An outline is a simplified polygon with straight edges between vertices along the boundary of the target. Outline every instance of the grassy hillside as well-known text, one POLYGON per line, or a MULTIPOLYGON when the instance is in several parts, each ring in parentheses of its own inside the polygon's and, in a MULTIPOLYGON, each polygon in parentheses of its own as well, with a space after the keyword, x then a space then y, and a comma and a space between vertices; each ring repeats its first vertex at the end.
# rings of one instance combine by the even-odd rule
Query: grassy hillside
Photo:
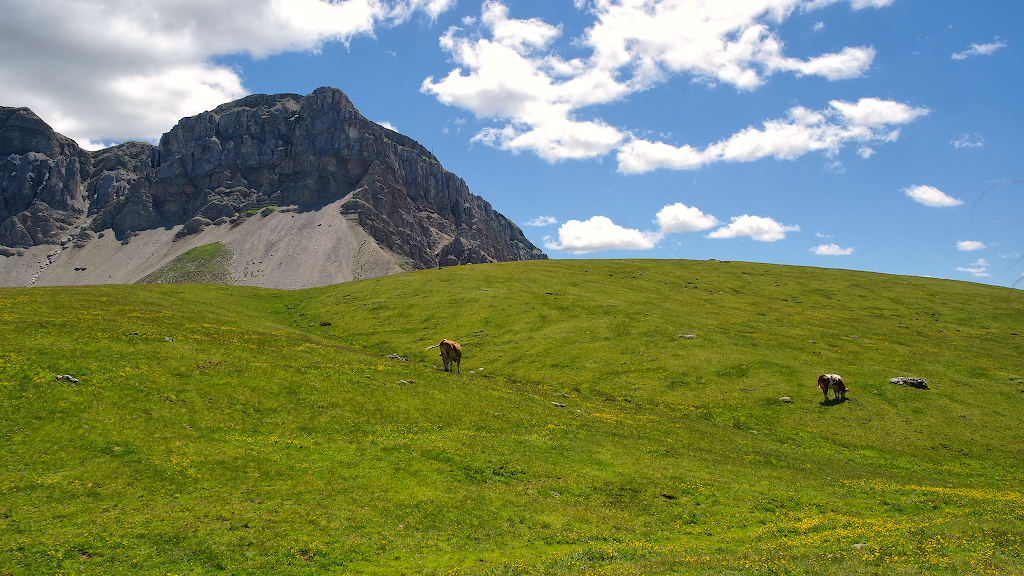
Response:
POLYGON ((232 280, 230 274, 230 264, 233 254, 230 248, 221 242, 216 242, 193 248, 183 253, 169 263, 140 279, 135 283, 142 284, 199 283, 218 284, 230 284, 232 280))
POLYGON ((823 269, 692 261, 544 261, 430 270, 294 292, 205 285, 0 289, 0 574, 212 573, 265 574, 818 574, 1022 573, 1024 493, 1019 486, 1024 415, 1024 293, 986 285, 823 269), (423 352, 444 337, 464 346, 463 374, 443 373, 436 350, 423 352), (814 380, 822 372, 839 372, 851 389, 847 402, 823 402, 814 380), (889 377, 925 377, 931 390, 893 386, 889 377), (70 373, 79 383, 53 378, 70 373))

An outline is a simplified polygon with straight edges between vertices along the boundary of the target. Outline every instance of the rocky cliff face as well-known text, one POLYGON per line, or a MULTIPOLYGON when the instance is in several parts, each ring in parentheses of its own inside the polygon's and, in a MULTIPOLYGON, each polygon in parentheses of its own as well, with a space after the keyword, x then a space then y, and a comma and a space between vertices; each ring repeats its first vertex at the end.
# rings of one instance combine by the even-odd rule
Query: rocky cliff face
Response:
POLYGON ((445 170, 429 151, 409 138, 365 119, 341 90, 324 87, 306 96, 294 94, 253 95, 183 120, 163 136, 158 147, 134 141, 90 154, 54 131, 27 108, 0 108, 0 159, 3 168, 0 195, 0 242, 8 250, 45 244, 88 243, 95 233, 111 230, 123 243, 145 230, 177 227, 176 239, 198 234, 211 225, 238 225, 267 206, 288 207, 301 212, 322 210, 330 205, 354 221, 382 247, 415 268, 545 258, 518 227, 469 190, 463 179, 445 170))
POLYGON ((90 154, 82 150, 71 140, 56 133, 29 109, 0 107, 0 245, 7 247, 24 247, 55 242, 70 229, 85 212, 88 204, 83 184, 91 169, 92 163, 90 154))

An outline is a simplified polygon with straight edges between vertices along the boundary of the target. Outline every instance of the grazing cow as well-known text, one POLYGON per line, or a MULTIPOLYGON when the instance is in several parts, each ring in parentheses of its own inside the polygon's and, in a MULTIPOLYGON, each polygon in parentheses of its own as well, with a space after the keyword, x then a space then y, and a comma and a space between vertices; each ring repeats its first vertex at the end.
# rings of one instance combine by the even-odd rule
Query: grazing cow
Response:
POLYGON ((830 389, 834 392, 835 400, 845 400, 848 389, 843 382, 841 377, 837 374, 824 374, 818 377, 818 387, 823 391, 826 403, 828 400, 828 393, 830 389))
POLYGON ((461 362, 462 348, 457 342, 444 339, 437 345, 431 346, 425 349, 440 348, 440 356, 443 362, 446 373, 450 371, 450 366, 453 362, 457 367, 459 373, 461 373, 461 362))

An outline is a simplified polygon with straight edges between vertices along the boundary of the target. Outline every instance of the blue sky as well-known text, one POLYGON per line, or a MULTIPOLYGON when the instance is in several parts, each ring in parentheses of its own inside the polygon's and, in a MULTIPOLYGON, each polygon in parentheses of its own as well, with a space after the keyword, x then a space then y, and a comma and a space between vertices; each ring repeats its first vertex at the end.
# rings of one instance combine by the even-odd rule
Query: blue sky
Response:
POLYGON ((131 139, 154 140, 178 120, 248 93, 309 92, 325 84, 343 89, 365 116, 417 139, 553 258, 671 258, 737 260, 844 268, 1012 285, 1024 275, 1024 60, 1021 53, 1024 4, 1016 0, 976 3, 903 0, 739 0, 706 4, 693 0, 594 0, 478 2, 447 0, 203 0, 177 0, 140 5, 126 0, 0 0, 0 62, 0 105, 31 107, 58 130, 92 147, 131 139))

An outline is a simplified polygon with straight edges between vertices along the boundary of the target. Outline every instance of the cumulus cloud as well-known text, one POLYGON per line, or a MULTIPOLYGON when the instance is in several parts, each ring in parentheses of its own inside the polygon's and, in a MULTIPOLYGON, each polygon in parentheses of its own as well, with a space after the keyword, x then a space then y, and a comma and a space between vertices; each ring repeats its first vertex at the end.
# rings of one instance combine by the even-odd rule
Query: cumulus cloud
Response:
POLYGON ((827 110, 815 111, 799 106, 790 109, 787 119, 765 121, 761 129, 750 126, 726 139, 699 149, 687 145, 676 147, 665 143, 634 139, 621 146, 618 153, 619 171, 626 173, 639 173, 661 168, 692 169, 720 161, 751 161, 771 156, 780 159, 794 159, 809 152, 820 151, 833 155, 847 142, 886 142, 896 140, 899 131, 891 129, 891 125, 906 123, 930 112, 927 108, 916 108, 904 103, 862 97, 857 103, 833 100, 827 110))
POLYGON ((139 2, 132 0, 35 0, 31 2, 3 2, 3 16, 0 20, 0 103, 30 107, 58 131, 80 141, 155 139, 181 118, 248 94, 237 70, 215 62, 215 57, 243 53, 259 58, 288 51, 316 51, 327 41, 347 42, 357 35, 372 34, 376 26, 402 23, 419 11, 432 19, 454 4, 454 0, 168 0, 157 2, 139 2))
POLYGON ((901 124, 910 122, 920 116, 928 114, 929 110, 925 108, 913 108, 905 104, 874 98, 862 98, 855 103, 838 100, 830 101, 830 105, 844 120, 844 125, 854 128, 880 128, 892 124, 901 124))
MULTIPOLYGON (((472 111, 478 118, 495 120, 502 124, 483 128, 473 140, 513 152, 530 151, 550 161, 598 157, 620 147, 620 170, 634 172, 644 165, 688 168, 707 163, 715 152, 633 139, 628 130, 609 125, 599 118, 583 118, 578 115, 583 108, 611 102, 681 75, 709 83, 726 83, 740 90, 754 90, 778 72, 820 76, 833 81, 861 76, 870 68, 876 51, 870 46, 849 47, 804 59, 785 56, 783 41, 768 26, 784 21, 795 10, 811 11, 837 0, 775 0, 771 2, 703 2, 695 0, 592 0, 586 4, 596 21, 571 43, 588 55, 569 59, 561 57, 553 46, 563 30, 536 18, 513 19, 506 5, 490 0, 483 4, 481 18, 464 20, 465 29, 452 26, 439 41, 457 66, 445 78, 426 77, 420 89, 435 96, 440 102, 472 111)), ((834 103, 833 115, 841 117, 840 127, 860 126, 859 136, 871 141, 881 125, 909 121, 890 118, 870 125, 846 116, 846 110, 834 103)), ((850 0, 855 9, 888 5, 886 0, 850 0)), ((738 162, 774 154, 751 152, 734 157, 738 162)), ((740 133, 735 136, 737 146, 757 135, 740 133)), ((854 105, 854 112, 870 104, 862 101, 854 105)), ((785 149, 777 155, 789 157, 785 149)))
POLYGON ((929 206, 938 207, 949 207, 963 204, 963 201, 952 197, 934 187, 925 185, 914 185, 902 190, 907 194, 907 196, 918 202, 929 206))
POLYGON ((661 228, 662 233, 676 233, 698 231, 715 227, 719 222, 714 216, 705 214, 696 207, 690 207, 680 203, 664 206, 656 215, 656 220, 661 228))
POLYGON ((561 29, 537 19, 517 20, 509 18, 507 6, 496 2, 486 2, 478 25, 490 38, 460 36, 461 29, 452 26, 440 40, 441 47, 452 55, 453 60, 471 71, 464 76, 461 67, 453 70, 444 78, 435 83, 432 76, 423 81, 421 90, 436 95, 439 101, 471 111, 478 117, 511 120, 505 126, 484 128, 473 140, 514 152, 531 150, 549 161, 604 155, 621 141, 625 134, 599 120, 577 120, 571 112, 578 107, 613 100, 627 92, 608 72, 583 70, 578 62, 566 62, 544 53, 544 49, 561 34, 561 29))
MULTIPOLYGON (((717 218, 698 209, 681 203, 676 203, 662 207, 656 215, 655 221, 659 226, 659 231, 643 231, 621 227, 605 216, 595 216, 586 221, 569 220, 559 228, 557 241, 548 236, 544 238, 546 248, 565 251, 578 254, 612 249, 645 250, 653 248, 669 234, 700 231, 715 227, 720 223, 717 218)), ((731 223, 709 234, 708 238, 728 238, 748 236, 757 241, 773 242, 784 238, 786 232, 799 231, 799 226, 783 226, 770 218, 745 215, 731 218, 731 223)))
POLYGON ((970 49, 961 52, 953 53, 951 57, 954 60, 963 60, 973 56, 990 55, 1007 45, 1006 41, 996 37, 992 43, 980 44, 972 44, 970 49))
POLYGON ((800 230, 799 226, 785 226, 768 217, 743 215, 736 217, 732 217, 729 225, 720 228, 708 234, 709 238, 721 239, 748 236, 756 241, 771 242, 784 239, 787 232, 795 232, 800 230))
POLYGON ((974 251, 983 249, 987 247, 985 244, 979 241, 959 241, 956 243, 958 251, 974 251))
POLYGON ((629 69, 633 74, 629 81, 641 88, 661 81, 669 74, 687 74, 712 81, 727 83, 742 89, 752 89, 764 83, 767 76, 784 71, 823 76, 831 80, 861 76, 870 65, 875 53, 871 47, 845 47, 840 52, 821 55, 804 60, 784 56, 782 39, 769 30, 768 22, 781 23, 797 8, 809 4, 800 0, 749 3, 654 0, 595 0, 591 9, 598 21, 583 34, 582 43, 593 50, 591 65, 608 70, 629 69))
POLYGON ((557 222, 556 218, 549 216, 540 216, 525 223, 523 225, 540 227, 550 225, 558 223, 557 222))
POLYGON ((816 255, 830 256, 847 255, 854 253, 854 248, 842 248, 836 244, 832 243, 833 244, 823 244, 816 246, 811 249, 816 255))
POLYGON ((616 249, 639 250, 652 249, 661 239, 661 234, 652 232, 643 232, 618 226, 609 218, 602 216, 595 216, 586 221, 570 220, 561 225, 558 232, 559 237, 557 242, 545 237, 545 247, 577 254, 616 249))

